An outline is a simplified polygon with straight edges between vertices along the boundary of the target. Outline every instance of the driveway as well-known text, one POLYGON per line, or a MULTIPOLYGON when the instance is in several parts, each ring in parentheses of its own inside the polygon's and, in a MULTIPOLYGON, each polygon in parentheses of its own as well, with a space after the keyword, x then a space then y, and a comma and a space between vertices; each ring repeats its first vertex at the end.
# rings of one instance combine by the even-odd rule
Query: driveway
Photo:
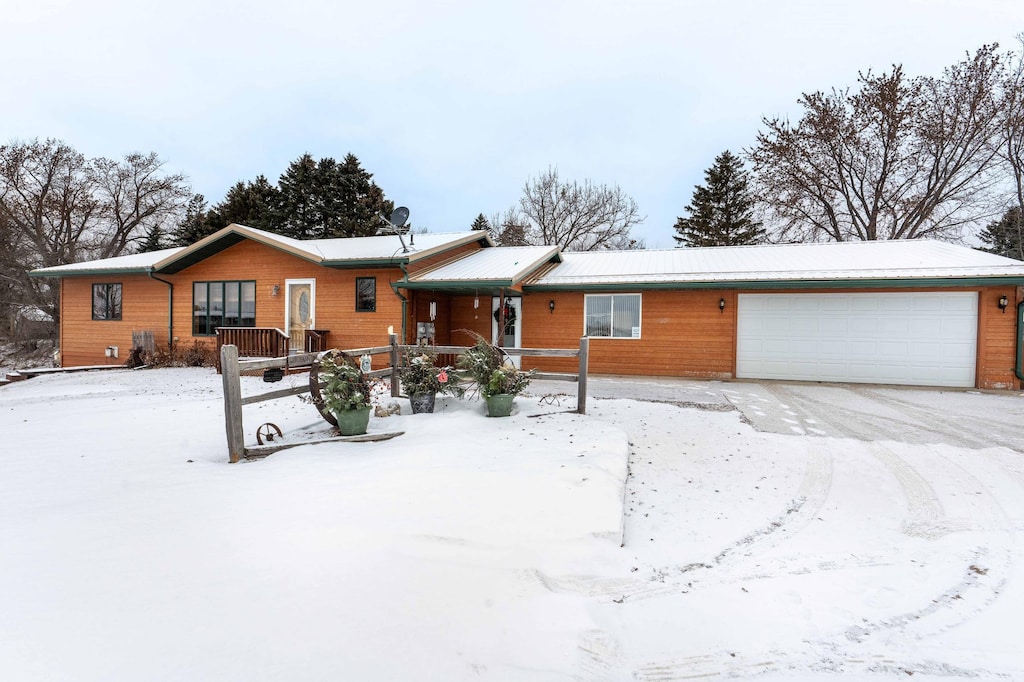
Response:
MULTIPOLYGON (((913 444, 941 444, 978 449, 1001 446, 1024 453, 1024 393, 900 387, 874 385, 739 381, 731 382, 645 377, 590 377, 588 395, 594 398, 626 398, 666 403, 715 411, 737 409, 758 432, 848 438, 869 441, 895 441, 913 444)), ((575 384, 536 382, 536 392, 575 392, 575 384)))

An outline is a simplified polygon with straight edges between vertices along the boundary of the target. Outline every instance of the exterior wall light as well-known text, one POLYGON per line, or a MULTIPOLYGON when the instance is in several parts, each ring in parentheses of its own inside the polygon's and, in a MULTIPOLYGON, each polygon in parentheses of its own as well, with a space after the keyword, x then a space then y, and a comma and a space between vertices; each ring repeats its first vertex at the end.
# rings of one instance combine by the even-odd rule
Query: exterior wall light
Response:
POLYGON ((998 306, 1003 314, 1005 314, 1005 311, 1008 305, 1008 298, 1006 295, 1002 295, 998 301, 998 306))
POLYGON ((549 311, 552 315, 553 313, 556 305, 554 299, 549 300, 549 311))
POLYGON ((280 290, 280 286, 278 284, 274 284, 272 287, 271 291, 271 295, 276 297, 277 296, 278 296, 280 290))
POLYGON ((724 311, 726 304, 724 297, 719 299, 719 305, 720 313, 724 313, 724 311))

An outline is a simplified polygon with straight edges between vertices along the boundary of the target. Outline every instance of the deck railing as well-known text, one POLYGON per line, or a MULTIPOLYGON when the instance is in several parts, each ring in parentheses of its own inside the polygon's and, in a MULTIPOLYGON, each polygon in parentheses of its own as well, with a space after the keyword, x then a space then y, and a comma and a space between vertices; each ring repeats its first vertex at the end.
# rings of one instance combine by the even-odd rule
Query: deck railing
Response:
POLYGON ((217 353, 218 365, 221 352, 221 348, 226 345, 234 345, 238 350, 238 355, 242 357, 266 357, 273 358, 287 356, 289 351, 289 337, 282 330, 275 328, 251 327, 218 327, 217 332, 217 353))

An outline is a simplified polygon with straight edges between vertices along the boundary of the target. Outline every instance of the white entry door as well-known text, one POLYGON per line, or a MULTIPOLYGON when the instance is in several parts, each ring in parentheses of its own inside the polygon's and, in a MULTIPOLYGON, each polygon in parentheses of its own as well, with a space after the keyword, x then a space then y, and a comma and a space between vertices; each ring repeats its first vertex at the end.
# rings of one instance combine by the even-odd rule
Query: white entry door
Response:
MULTIPOLYGON (((521 298, 507 297, 502 301, 501 297, 492 297, 492 343, 504 347, 521 347, 522 338, 521 331, 521 298), (498 315, 499 305, 505 305, 505 328, 504 341, 500 342, 498 315)), ((512 355, 512 361, 518 369, 521 365, 521 357, 512 355)))
POLYGON ((742 294, 738 296, 737 378, 751 378, 967 387, 975 386, 978 300, 977 292, 954 292, 894 293, 780 294, 742 294))
POLYGON ((288 279, 286 283, 285 318, 285 330, 289 337, 290 349, 294 352, 304 352, 305 334, 306 330, 315 328, 315 279, 288 279))

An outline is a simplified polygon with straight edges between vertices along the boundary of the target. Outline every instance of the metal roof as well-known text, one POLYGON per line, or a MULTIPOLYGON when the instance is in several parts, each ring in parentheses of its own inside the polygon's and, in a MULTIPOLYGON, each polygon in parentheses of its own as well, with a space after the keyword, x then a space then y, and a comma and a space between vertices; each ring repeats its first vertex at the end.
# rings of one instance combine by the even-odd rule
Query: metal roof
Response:
POLYGON ((184 251, 184 247, 179 247, 150 252, 134 254, 110 258, 36 269, 29 273, 35 276, 59 276, 79 274, 96 274, 120 272, 127 273, 144 273, 152 271, 154 264, 184 251))
POLYGON ((403 243, 396 235, 309 240, 299 240, 236 224, 232 224, 189 246, 33 270, 30 274, 34 276, 62 276, 116 273, 176 273, 245 239, 250 239, 321 265, 342 267, 347 266, 412 262, 460 245, 483 240, 486 246, 494 245, 485 232, 471 231, 451 233, 426 233, 402 236, 403 243))
POLYGON ((563 254, 563 261, 528 285, 544 288, 582 287, 597 285, 748 282, 907 279, 949 279, 999 277, 1024 277, 1024 262, 957 245, 927 240, 884 241, 691 248, 605 252, 568 252, 563 254))
POLYGON ((559 249, 554 246, 526 246, 514 247, 491 248, 475 251, 411 276, 408 283, 413 288, 431 286, 442 287, 446 284, 464 285, 468 282, 476 284, 490 284, 510 286, 517 284, 545 263, 562 260, 559 249))

